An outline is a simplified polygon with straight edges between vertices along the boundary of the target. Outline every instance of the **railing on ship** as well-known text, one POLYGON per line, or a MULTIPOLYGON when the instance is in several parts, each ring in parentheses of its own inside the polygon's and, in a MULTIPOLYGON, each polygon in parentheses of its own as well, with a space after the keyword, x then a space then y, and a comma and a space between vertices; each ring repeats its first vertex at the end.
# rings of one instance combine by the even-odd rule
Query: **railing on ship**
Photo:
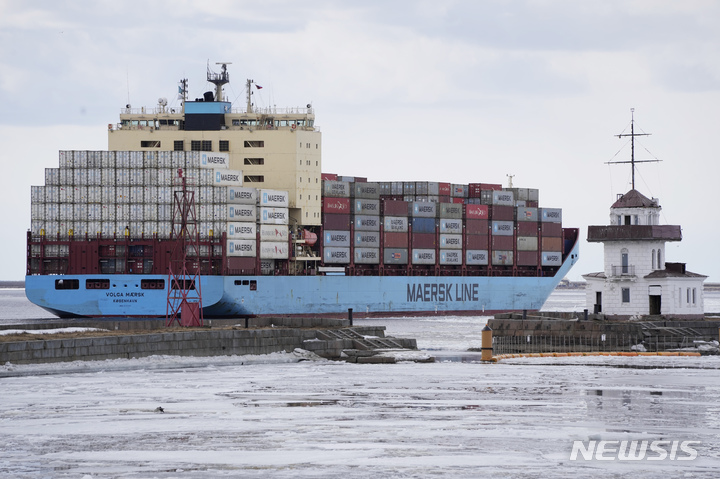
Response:
MULTIPOLYGON (((232 114, 267 115, 313 115, 315 110, 311 107, 290 107, 284 108, 270 107, 264 108, 254 107, 252 112, 248 113, 246 108, 232 108, 230 112, 232 114)), ((137 108, 129 108, 125 107, 120 110, 121 115, 163 115, 182 114, 182 106, 172 107, 157 107, 150 108, 145 107, 137 108)))

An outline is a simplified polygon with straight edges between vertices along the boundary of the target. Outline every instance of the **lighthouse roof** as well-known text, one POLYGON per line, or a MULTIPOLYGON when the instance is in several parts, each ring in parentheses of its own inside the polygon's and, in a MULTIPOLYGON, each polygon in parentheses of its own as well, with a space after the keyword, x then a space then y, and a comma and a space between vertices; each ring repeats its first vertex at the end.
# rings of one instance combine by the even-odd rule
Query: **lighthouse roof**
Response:
POLYGON ((620 197, 610 208, 660 208, 657 199, 649 199, 638 191, 633 189, 620 197))

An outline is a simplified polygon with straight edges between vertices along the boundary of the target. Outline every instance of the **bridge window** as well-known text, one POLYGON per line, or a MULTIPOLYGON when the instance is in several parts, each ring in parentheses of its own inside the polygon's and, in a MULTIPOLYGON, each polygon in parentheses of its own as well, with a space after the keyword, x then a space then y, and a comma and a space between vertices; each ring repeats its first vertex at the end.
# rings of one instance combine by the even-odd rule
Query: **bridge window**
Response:
POLYGON ((158 140, 154 140, 150 141, 141 141, 141 148, 160 148, 161 144, 162 143, 158 140))
POLYGON ((184 151, 184 141, 182 140, 175 140, 174 143, 174 151, 184 151))
POLYGON ((248 140, 244 141, 244 147, 250 148, 257 147, 264 147, 264 141, 260 140, 248 140))
POLYGON ((253 183, 264 182, 264 175, 247 175, 249 176, 244 176, 244 181, 246 182, 253 183))
POLYGON ((219 151, 222 152, 229 152, 229 141, 227 140, 220 140, 219 143, 219 151))
POLYGON ((212 141, 210 140, 192 140, 191 143, 191 151, 212 151, 212 141))
POLYGON ((244 164, 247 165, 264 165, 264 158, 244 158, 244 164))

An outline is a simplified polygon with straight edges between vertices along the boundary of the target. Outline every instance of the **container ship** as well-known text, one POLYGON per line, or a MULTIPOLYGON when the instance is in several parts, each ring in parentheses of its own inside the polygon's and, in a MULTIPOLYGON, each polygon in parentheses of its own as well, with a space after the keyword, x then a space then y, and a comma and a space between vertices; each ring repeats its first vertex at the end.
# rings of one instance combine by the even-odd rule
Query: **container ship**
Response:
POLYGON ((505 187, 495 183, 456 184, 428 181, 377 181, 322 172, 322 142, 312 105, 293 108, 256 108, 252 96, 259 87, 252 79, 245 82, 247 104, 236 106, 225 99, 222 87, 230 81, 226 63, 218 74, 208 67, 207 79, 215 88, 189 101, 187 79, 179 81, 179 107, 172 107, 164 97, 152 108, 121 107, 119 123, 108 125, 108 151, 59 151, 58 168, 45 168, 45 185, 31 187, 31 226, 27 234, 26 295, 31 302, 60 317, 132 318, 137 317, 166 317, 180 295, 206 317, 297 316, 345 316, 351 308, 357 316, 412 316, 442 314, 491 314, 503 311, 538 310, 579 257, 578 228, 563 228, 561 208, 541 206, 538 189, 505 187))

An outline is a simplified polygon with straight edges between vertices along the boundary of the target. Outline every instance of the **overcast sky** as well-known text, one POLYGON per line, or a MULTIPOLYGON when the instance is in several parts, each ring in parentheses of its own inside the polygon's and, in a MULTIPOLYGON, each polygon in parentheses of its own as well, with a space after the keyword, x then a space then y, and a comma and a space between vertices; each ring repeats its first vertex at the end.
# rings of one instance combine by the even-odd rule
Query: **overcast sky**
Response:
POLYGON ((540 188, 540 206, 563 208, 564 226, 581 229, 581 259, 568 278, 603 270, 602 245, 586 243, 587 226, 608 224, 610 204, 630 187, 630 166, 605 163, 630 159, 628 140, 614 137, 630 127, 630 108, 635 108, 636 129, 653 135, 640 138, 635 157, 663 161, 639 165, 635 185, 645 196, 660 198, 662 223, 683 226, 683 242, 667 244, 666 260, 687 263, 688 270, 709 276, 709 282, 720 282, 718 187, 718 131, 720 110, 720 5, 716 0, 492 1, 210 1, 0 1, 0 144, 5 173, 0 176, 2 223, 0 280, 22 279, 25 269, 25 234, 30 225, 30 186, 44 184, 44 168, 58 167, 58 150, 107 148, 107 123, 116 123, 123 105, 154 107, 161 96, 177 105, 177 81, 188 77, 191 99, 210 89, 205 77, 207 63, 227 62, 231 80, 225 91, 230 100, 244 106, 244 79, 251 78, 264 87, 255 94, 255 105, 284 107, 313 104, 323 136, 323 171, 382 181, 427 181, 504 183, 511 173, 515 187, 540 188))

